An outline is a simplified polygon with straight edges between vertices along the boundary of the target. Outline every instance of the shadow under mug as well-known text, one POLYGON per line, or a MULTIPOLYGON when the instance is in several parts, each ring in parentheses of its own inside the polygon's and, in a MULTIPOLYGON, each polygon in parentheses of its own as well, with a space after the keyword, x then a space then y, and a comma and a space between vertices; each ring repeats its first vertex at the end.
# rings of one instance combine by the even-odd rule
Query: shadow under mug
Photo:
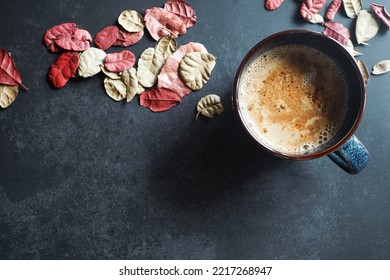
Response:
POLYGON ((306 30, 287 30, 272 35, 261 41, 251 49, 242 61, 237 71, 234 83, 233 92, 233 107, 237 114, 241 123, 250 137, 258 143, 260 147, 273 154, 280 157, 295 160, 305 160, 318 158, 326 155, 342 169, 351 174, 356 174, 366 167, 370 159, 369 152, 354 134, 362 118, 365 105, 366 94, 364 82, 361 73, 354 57, 337 41, 323 34, 317 32, 306 30), (327 143, 316 148, 304 152, 288 153, 277 150, 261 142, 254 134, 243 116, 239 96, 239 92, 242 82, 243 84, 242 76, 249 65, 258 57, 265 52, 276 47, 290 44, 295 44, 307 46, 318 50, 330 58, 336 64, 343 74, 346 83, 348 95, 348 107, 345 119, 339 130, 327 143))

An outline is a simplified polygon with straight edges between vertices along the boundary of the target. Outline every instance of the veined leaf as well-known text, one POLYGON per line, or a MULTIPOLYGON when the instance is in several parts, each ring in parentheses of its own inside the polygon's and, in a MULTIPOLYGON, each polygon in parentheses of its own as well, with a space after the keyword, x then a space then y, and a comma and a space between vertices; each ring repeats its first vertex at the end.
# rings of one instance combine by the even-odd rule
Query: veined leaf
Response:
POLYGON ((370 76, 368 69, 366 65, 363 61, 359 60, 358 62, 357 60, 357 63, 363 78, 365 86, 367 86, 370 76))
POLYGON ((12 104, 15 100, 18 94, 19 85, 8 85, 0 84, 0 107, 2 108, 6 108, 12 104))
POLYGON ((379 20, 371 13, 365 10, 361 10, 357 18, 356 23, 356 30, 355 28, 356 37, 358 44, 365 44, 376 35, 379 29, 380 25, 379 20))
POLYGON ((160 112, 168 110, 173 107, 177 105, 181 102, 181 97, 175 92, 168 89, 154 87, 149 91, 143 92, 140 97, 140 105, 149 109, 154 112, 160 112))
POLYGON ((173 54, 177 49, 177 43, 176 39, 168 36, 165 36, 159 40, 156 46, 156 50, 160 51, 163 55, 165 61, 171 54, 173 54))
MULTIPOLYGON (((196 24, 197 18, 195 14, 195 11, 191 5, 182 0, 167 0, 164 6, 164 9, 180 17, 186 26, 186 28, 189 28, 196 24)), ((284 1, 282 0, 277 0, 280 1, 284 1)))
POLYGON ((154 86, 157 82, 157 76, 160 72, 163 66, 165 61, 163 55, 160 51, 153 48, 147 48, 141 55, 139 59, 138 64, 137 74, 140 84, 145 87, 150 87, 154 86))
POLYGON ((352 18, 356 18, 359 14, 362 9, 363 5, 362 4, 362 0, 343 0, 343 5, 346 13, 348 17, 352 18))
POLYGON ((120 101, 124 99, 126 96, 126 87, 124 83, 120 80, 113 80, 108 77, 107 76, 104 80, 104 85, 107 95, 116 101, 120 101))
POLYGON ((380 61, 373 66, 373 69, 372 74, 377 75, 383 74, 389 72, 390 72, 390 60, 384 60, 380 61))
POLYGON ((383 5, 376 4, 372 3, 371 5, 370 3, 370 8, 374 11, 376 15, 386 26, 390 31, 390 17, 389 13, 388 13, 383 5))
POLYGON ((106 53, 102 50, 97 48, 91 47, 83 52, 80 56, 78 72, 80 76, 86 78, 86 77, 90 77, 95 75, 101 71, 101 67, 99 66, 103 65, 104 60, 106 56, 106 53))
POLYGON ((224 109, 219 96, 214 94, 209 94, 204 97, 199 101, 197 105, 197 109, 198 113, 197 112, 196 118, 198 118, 199 114, 201 114, 209 118, 213 118, 215 115, 219 115, 223 113, 224 109))
POLYGON ((122 12, 118 18, 118 22, 126 31, 131 32, 139 32, 143 30, 144 28, 143 19, 142 17, 137 11, 133 10, 126 10, 122 12))

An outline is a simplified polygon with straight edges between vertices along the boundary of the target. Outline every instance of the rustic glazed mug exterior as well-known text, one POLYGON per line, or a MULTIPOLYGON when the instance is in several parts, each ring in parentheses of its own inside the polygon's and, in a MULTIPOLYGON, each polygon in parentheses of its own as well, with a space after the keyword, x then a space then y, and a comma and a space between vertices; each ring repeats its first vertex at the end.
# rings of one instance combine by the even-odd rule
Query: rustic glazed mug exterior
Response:
MULTIPOLYGON (((341 168, 351 174, 359 173, 369 162, 370 156, 367 150, 354 134, 362 118, 366 97, 364 81, 355 59, 339 42, 323 34, 307 30, 287 30, 272 35, 264 39, 251 49, 241 62, 236 74, 233 90, 233 106, 246 132, 265 150, 277 156, 294 160, 307 160, 327 156, 331 159, 341 168), (277 49, 284 48, 293 50, 297 47, 301 48, 304 53, 306 49, 315 51, 326 57, 336 65, 340 72, 345 84, 345 113, 336 131, 326 141, 322 141, 323 136, 319 136, 321 140, 317 144, 298 151, 286 151, 270 144, 260 136, 260 128, 267 132, 268 128, 261 128, 253 124, 248 117, 249 104, 246 98, 252 98, 247 96, 248 85, 251 81, 247 78, 248 72, 253 71, 253 67, 266 68, 273 58, 268 54, 277 49)), ((279 100, 281 109, 288 109, 290 105, 288 101, 279 100)), ((325 104, 322 106, 341 106, 341 97, 333 104, 325 104)), ((306 123, 314 123, 320 117, 314 117, 306 123)), ((254 83, 264 83, 263 87, 267 87, 266 81, 254 81, 254 83)), ((257 105, 257 114, 262 110, 261 105, 257 105)), ((315 78, 321 82, 321 74, 315 78)), ((280 122, 283 120, 274 118, 274 122, 280 122)), ((310 133, 310 129, 306 129, 304 133, 310 133)), ((312 61, 317 59, 310 55, 312 61)), ((338 84, 333 87, 338 88, 338 84)))

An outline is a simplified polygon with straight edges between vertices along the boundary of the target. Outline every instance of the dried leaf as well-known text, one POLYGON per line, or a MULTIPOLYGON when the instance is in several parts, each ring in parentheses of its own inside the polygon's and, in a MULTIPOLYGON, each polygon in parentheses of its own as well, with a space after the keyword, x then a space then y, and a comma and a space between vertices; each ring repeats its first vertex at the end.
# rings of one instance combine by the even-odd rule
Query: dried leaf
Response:
POLYGON ((58 35, 58 36, 55 40, 56 45, 64 50, 83 51, 89 48, 90 47, 90 43, 92 40, 92 38, 89 32, 85 30, 81 29, 75 28, 72 33, 65 33, 58 35))
POLYGON ((113 80, 108 77, 107 76, 104 80, 104 85, 107 95, 111 97, 112 99, 116 101, 120 101, 126 98, 126 87, 124 83, 120 80, 113 80))
POLYGON ((11 85, 20 85, 24 88, 27 89, 22 83, 22 79, 20 74, 16 67, 13 59, 10 53, 5 50, 2 48, 0 48, 0 84, 11 85))
POLYGON ((167 0, 164 6, 164 9, 180 17, 186 26, 186 28, 189 28, 196 24, 197 19, 195 13, 195 11, 191 5, 182 0, 167 0))
POLYGON ((111 79, 116 80, 122 79, 120 78, 122 77, 121 74, 123 73, 117 72, 112 72, 105 68, 104 65, 101 65, 100 67, 102 72, 108 77, 111 79))
POLYGON ((18 94, 19 85, 10 85, 0 84, 0 107, 5 109, 6 108, 12 104, 15 100, 18 94))
POLYGON ((314 24, 324 24, 324 18, 319 14, 315 14, 317 15, 312 16, 312 18, 308 20, 305 21, 307 21, 314 24))
POLYGON ((174 91, 178 93, 182 97, 190 93, 191 89, 186 86, 180 78, 178 72, 179 64, 183 58, 187 53, 196 52, 207 52, 207 49, 202 44, 198 43, 191 42, 187 44, 180 46, 173 54, 169 56, 158 77, 158 88, 166 88, 174 91))
POLYGON ((366 65, 363 61, 359 60, 358 62, 357 60, 357 63, 363 78, 365 86, 367 86, 370 76, 368 69, 366 65))
POLYGON ((343 0, 343 5, 346 13, 348 17, 352 18, 356 18, 359 14, 362 9, 363 5, 362 4, 362 0, 343 0))
POLYGON ((168 89, 154 87, 149 91, 142 93, 140 97, 140 105, 149 109, 154 112, 160 112, 168 110, 173 107, 177 105, 181 102, 181 97, 175 92, 168 89))
POLYGON ((48 76, 48 78, 52 85, 56 88, 60 88, 66 85, 66 83, 76 74, 79 63, 79 53, 72 51, 67 51, 59 55, 55 63, 51 65, 48 76))
POLYGON ((154 86, 157 82, 157 76, 160 72, 165 62, 163 55, 159 50, 152 48, 147 48, 141 55, 138 62, 137 76, 141 85, 145 87, 150 87, 154 86))
POLYGON ((126 31, 131 32, 139 32, 143 30, 144 28, 143 19, 142 17, 137 11, 133 10, 125 10, 120 14, 118 18, 118 22, 126 31))
POLYGON ((362 55, 362 54, 359 50, 355 48, 350 38, 349 40, 347 40, 345 47, 350 53, 350 54, 354 56, 354 57, 362 55))
POLYGON ((144 34, 144 31, 142 30, 138 32, 128 32, 123 30, 119 30, 119 33, 117 38, 113 45, 114 46, 128 47, 133 45, 140 41, 142 38, 144 34))
POLYGON ((48 30, 46 32, 44 36, 44 42, 47 48, 52 52, 58 52, 62 50, 62 48, 58 46, 55 42, 55 41, 61 34, 65 34, 72 35, 77 27, 78 26, 74 23, 64 23, 54 26, 48 30))
POLYGON ((390 60, 382 60, 374 65, 373 68, 372 74, 377 75, 383 74, 389 72, 390 72, 390 60))
POLYGON ((145 25, 152 37, 157 41, 161 38, 166 36, 170 36, 177 37, 178 35, 182 35, 186 33, 186 26, 180 17, 162 8, 154 7, 145 11, 145 15, 144 19, 145 21, 145 25))
POLYGON ((282 4, 284 0, 266 0, 265 3, 265 8, 270 11, 275 10, 282 4))
POLYGON ((104 65, 106 69, 112 72, 121 72, 126 70, 132 67, 135 63, 135 57, 133 53, 127 50, 123 50, 123 51, 115 53, 111 53, 106 55, 104 65))
POLYGON ((78 72, 80 76, 85 78, 93 76, 100 72, 101 70, 100 66, 103 65, 103 62, 106 56, 106 53, 102 50, 97 48, 91 47, 83 52, 80 56, 78 72))
POLYGON ((333 20, 342 3, 342 0, 332 0, 332 1, 328 7, 326 12, 325 17, 328 20, 333 20))
POLYGON ((379 29, 380 25, 379 21, 372 13, 365 10, 361 10, 357 18, 356 23, 356 30, 355 28, 356 37, 358 44, 367 44, 367 42, 375 36, 379 29))
POLYGON ((376 15, 386 26, 390 31, 390 17, 389 13, 388 13, 383 5, 376 4, 372 3, 371 5, 370 3, 370 8, 374 11, 376 15))
POLYGON ((97 33, 94 40, 95 45, 99 48, 103 50, 106 50, 112 46, 116 41, 119 35, 119 28, 116 26, 107 26, 102 30, 97 33))
POLYGON ((136 70, 135 68, 131 68, 125 71, 124 71, 121 78, 126 87, 126 102, 130 102, 134 97, 135 95, 140 94, 144 91, 144 89, 139 83, 138 78, 136 74, 136 70))
POLYGON ((303 0, 300 10, 300 13, 302 17, 306 20, 311 20, 313 16, 319 12, 323 7, 326 1, 327 0, 303 0))
POLYGON ((350 38, 350 34, 349 30, 340 23, 336 22, 326 22, 325 24, 324 22, 325 29, 323 33, 328 36, 333 38, 338 41, 343 45, 345 46, 350 38))
POLYGON ((180 63, 179 68, 179 74, 186 86, 193 90, 198 90, 202 88, 207 82, 210 79, 211 73, 216 63, 216 58, 212 54, 204 52, 193 52, 185 55, 180 63))
POLYGON ((160 39, 156 46, 156 50, 160 51, 163 55, 165 61, 171 54, 173 54, 177 49, 177 42, 175 38, 169 37, 167 36, 160 39))
POLYGON ((199 101, 197 105, 197 109, 198 113, 197 112, 196 118, 198 118, 199 114, 201 114, 209 118, 213 118, 215 115, 219 115, 223 113, 224 109, 219 96, 214 94, 209 94, 204 97, 199 101))

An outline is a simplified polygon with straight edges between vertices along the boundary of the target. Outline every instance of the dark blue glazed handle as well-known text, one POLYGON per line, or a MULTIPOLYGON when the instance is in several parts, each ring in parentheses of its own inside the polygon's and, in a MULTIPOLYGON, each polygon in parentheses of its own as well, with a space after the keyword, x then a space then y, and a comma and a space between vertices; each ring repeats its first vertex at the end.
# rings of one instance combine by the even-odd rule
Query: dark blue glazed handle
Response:
POLYGON ((336 151, 327 156, 340 167, 347 172, 351 174, 356 174, 363 170, 367 165, 370 160, 370 156, 368 151, 362 143, 358 139, 354 134, 345 144, 336 151))

